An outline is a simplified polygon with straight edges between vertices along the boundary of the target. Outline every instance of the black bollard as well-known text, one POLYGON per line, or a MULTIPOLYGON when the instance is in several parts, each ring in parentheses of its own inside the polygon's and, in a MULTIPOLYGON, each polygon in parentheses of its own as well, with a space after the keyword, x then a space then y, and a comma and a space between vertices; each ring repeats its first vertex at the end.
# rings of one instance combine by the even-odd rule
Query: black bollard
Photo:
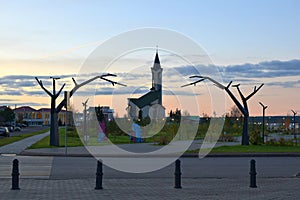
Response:
POLYGON ((175 174, 174 172, 175 176, 175 184, 174 188, 179 189, 183 188, 181 186, 181 174, 180 161, 178 158, 175 162, 175 174))
POLYGON ((19 186, 19 161, 16 159, 13 160, 12 176, 12 188, 10 189, 14 190, 18 190, 20 189, 19 186))
POLYGON ((253 188, 257 188, 256 181, 256 174, 257 176, 255 164, 256 162, 253 158, 250 162, 250 174, 249 172, 250 176, 250 187, 253 188))
POLYGON ((95 189, 97 190, 99 189, 103 189, 102 184, 103 171, 103 167, 102 160, 98 160, 97 162, 97 166, 96 179, 96 185, 95 189))

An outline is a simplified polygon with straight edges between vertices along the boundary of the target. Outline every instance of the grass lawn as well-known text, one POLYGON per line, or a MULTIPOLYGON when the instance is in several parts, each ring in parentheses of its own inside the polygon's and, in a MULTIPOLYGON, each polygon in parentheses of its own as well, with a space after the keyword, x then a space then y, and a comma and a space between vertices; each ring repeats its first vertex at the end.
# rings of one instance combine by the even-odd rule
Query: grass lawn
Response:
MULTIPOLYGON (((298 146, 281 146, 261 145, 251 145, 247 146, 237 145, 235 146, 224 146, 213 148, 214 149, 210 152, 213 153, 300 153, 300 145, 298 146)), ((190 151, 185 152, 187 153, 197 153, 200 151, 198 150, 192 150, 190 151)))
MULTIPOLYGON (((71 133, 69 130, 68 132, 68 142, 67 140, 68 147, 71 147, 84 146, 81 140, 77 134, 71 133)), ((46 148, 58 148, 55 146, 50 146, 50 136, 48 136, 29 147, 29 149, 46 148)), ((117 144, 126 144, 133 143, 129 141, 129 136, 125 135, 119 136, 114 136, 113 134, 109 134, 109 139, 112 143, 117 144)), ((98 139, 94 137, 89 139, 88 145, 93 146, 106 145, 110 144, 109 142, 103 141, 101 143, 96 140, 98 139)), ((65 128, 60 128, 59 131, 60 140, 60 144, 59 147, 65 147, 65 128)), ((147 142, 151 142, 151 140, 149 139, 145 141, 147 142)))
POLYGON ((29 137, 40 134, 44 133, 50 130, 48 129, 50 128, 42 130, 27 134, 23 134, 16 136, 7 137, 3 138, 0 139, 0 147, 14 142, 24 139, 28 137, 29 137))
MULTIPOLYGON (((56 146, 50 146, 50 135, 49 135, 36 143, 29 147, 29 149, 46 148, 56 148, 56 146)), ((79 137, 74 136, 72 137, 69 136, 68 139, 68 146, 70 147, 83 146, 83 145, 79 137)), ((60 128, 59 131, 59 135, 60 139, 59 140, 60 142, 59 147, 64 147, 65 145, 65 128, 60 128)))

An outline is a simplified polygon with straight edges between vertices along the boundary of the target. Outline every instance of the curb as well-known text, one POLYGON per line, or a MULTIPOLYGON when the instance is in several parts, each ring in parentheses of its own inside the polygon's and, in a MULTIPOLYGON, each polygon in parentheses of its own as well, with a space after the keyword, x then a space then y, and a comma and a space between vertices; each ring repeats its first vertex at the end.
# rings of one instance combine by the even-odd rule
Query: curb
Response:
MULTIPOLYGON (((300 157, 300 153, 212 153, 205 156, 206 157, 300 157)), ((94 157, 93 155, 89 154, 80 154, 72 153, 65 155, 67 154, 61 153, 52 153, 36 152, 32 152, 24 151, 17 155, 24 156, 46 156, 51 157, 49 156, 60 157, 94 157)), ((132 158, 132 157, 136 158, 141 157, 146 157, 144 156, 136 156, 120 155, 116 155, 107 154, 103 155, 97 155, 95 156, 104 157, 120 157, 124 158, 125 157, 132 158)), ((179 157, 194 158, 198 158, 199 156, 198 154, 194 153, 190 153, 188 154, 184 154, 179 157)), ((169 154, 165 154, 167 155, 147 156, 150 157, 175 157, 179 155, 169 154)))

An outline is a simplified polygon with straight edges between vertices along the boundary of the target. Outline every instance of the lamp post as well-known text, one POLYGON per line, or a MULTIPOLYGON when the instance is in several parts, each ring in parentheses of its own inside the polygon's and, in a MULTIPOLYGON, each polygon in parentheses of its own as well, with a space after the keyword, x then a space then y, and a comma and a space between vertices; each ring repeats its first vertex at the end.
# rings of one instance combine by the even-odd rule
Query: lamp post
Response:
POLYGON ((82 103, 82 104, 84 108, 83 114, 84 114, 83 130, 84 141, 86 145, 88 141, 87 132, 86 118, 87 116, 86 117, 87 113, 87 104, 89 99, 86 100, 86 101, 82 103))
POLYGON ((266 106, 260 102, 258 103, 262 106, 263 110, 263 115, 262 130, 262 135, 263 145, 264 143, 264 133, 265 119, 265 110, 266 110, 268 106, 266 106))
POLYGON ((296 142, 296 147, 297 145, 297 139, 295 129, 295 117, 297 113, 298 112, 293 111, 295 110, 290 110, 293 112, 293 129, 295 130, 293 130, 295 142, 296 142))

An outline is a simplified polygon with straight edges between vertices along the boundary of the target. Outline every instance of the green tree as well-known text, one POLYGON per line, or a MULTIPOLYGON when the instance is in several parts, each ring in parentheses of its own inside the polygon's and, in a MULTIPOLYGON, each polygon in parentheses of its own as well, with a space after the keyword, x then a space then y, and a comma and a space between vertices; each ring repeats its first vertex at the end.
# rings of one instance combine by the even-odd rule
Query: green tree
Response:
POLYGON ((5 107, 1 112, 0 110, 0 116, 3 118, 4 122, 13 122, 15 118, 15 114, 13 110, 9 107, 5 107))

